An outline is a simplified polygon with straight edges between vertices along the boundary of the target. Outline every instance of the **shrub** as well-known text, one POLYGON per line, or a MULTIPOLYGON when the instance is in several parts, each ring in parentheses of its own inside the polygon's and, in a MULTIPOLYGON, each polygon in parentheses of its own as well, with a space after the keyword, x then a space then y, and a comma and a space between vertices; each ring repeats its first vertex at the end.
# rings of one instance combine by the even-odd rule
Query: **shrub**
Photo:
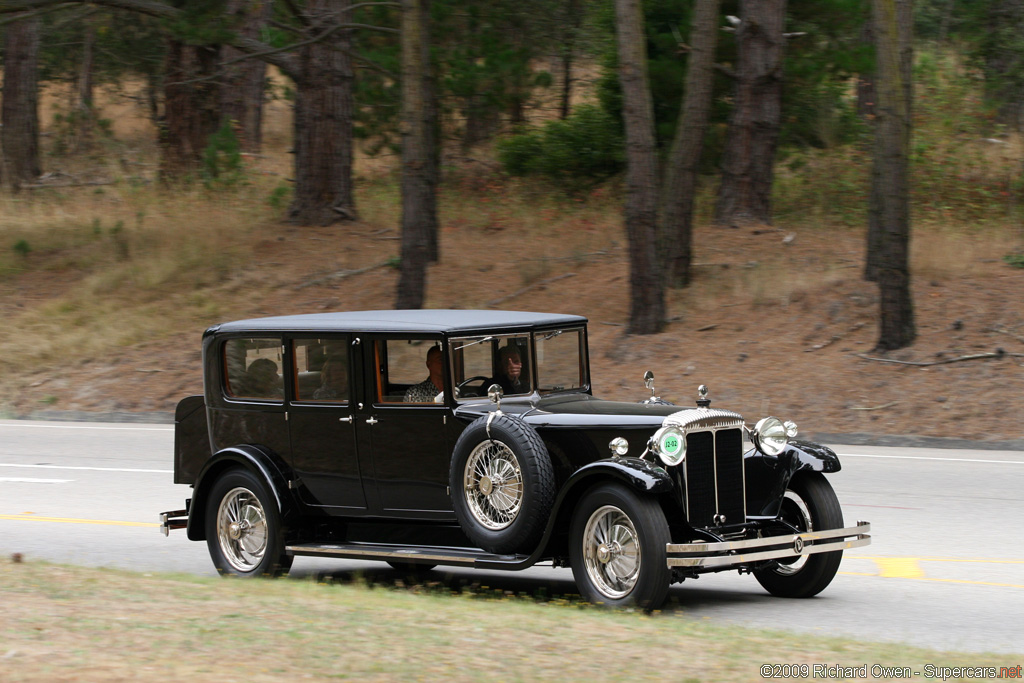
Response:
POLYGON ((599 180, 620 172, 624 167, 624 141, 619 125, 611 115, 594 105, 582 105, 567 119, 547 122, 539 128, 529 129, 498 142, 499 158, 507 172, 513 175, 543 175, 570 186, 582 181, 599 180))
POLYGON ((236 185, 244 180, 244 169, 240 146, 230 121, 225 121, 218 130, 209 137, 207 146, 203 153, 202 177, 207 187, 220 186, 224 187, 236 185))

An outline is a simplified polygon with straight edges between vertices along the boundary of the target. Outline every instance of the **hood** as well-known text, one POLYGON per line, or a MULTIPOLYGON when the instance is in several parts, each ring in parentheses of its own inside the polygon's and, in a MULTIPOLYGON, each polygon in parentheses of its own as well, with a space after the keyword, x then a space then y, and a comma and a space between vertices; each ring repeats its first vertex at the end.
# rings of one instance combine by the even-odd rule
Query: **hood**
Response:
MULTIPOLYGON (((671 406, 603 400, 588 394, 574 393, 550 395, 545 397, 534 396, 521 399, 506 399, 501 402, 503 412, 519 415, 536 428, 578 428, 583 426, 618 427, 629 428, 660 427, 665 417, 679 411, 679 406, 671 406)), ((457 410, 458 414, 473 418, 491 411, 494 407, 488 402, 462 404, 457 410)))

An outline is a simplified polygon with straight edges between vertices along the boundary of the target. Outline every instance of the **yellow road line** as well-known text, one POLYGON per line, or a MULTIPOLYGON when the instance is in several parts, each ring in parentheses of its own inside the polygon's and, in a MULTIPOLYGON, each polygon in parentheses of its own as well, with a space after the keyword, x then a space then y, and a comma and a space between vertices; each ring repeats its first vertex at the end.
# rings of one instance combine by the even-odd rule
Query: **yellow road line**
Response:
MULTIPOLYGON (((1020 559, 1003 559, 981 558, 944 558, 923 557, 919 558, 908 558, 921 562, 945 562, 968 563, 1017 564, 1024 564, 1024 560, 1020 559)), ((877 561, 884 561, 902 559, 894 557, 886 557, 858 555, 848 553, 844 555, 844 559, 859 559, 877 561)))
POLYGON ((156 527, 160 524, 154 523, 133 522, 110 520, 99 520, 68 518, 16 515, 6 515, 0 514, 0 520, 49 522, 58 523, 87 524, 117 526, 142 527, 156 527))
POLYGON ((901 557, 899 558, 880 558, 873 560, 879 568, 881 577, 892 578, 922 578, 925 576, 918 564, 916 558, 908 557, 901 557))

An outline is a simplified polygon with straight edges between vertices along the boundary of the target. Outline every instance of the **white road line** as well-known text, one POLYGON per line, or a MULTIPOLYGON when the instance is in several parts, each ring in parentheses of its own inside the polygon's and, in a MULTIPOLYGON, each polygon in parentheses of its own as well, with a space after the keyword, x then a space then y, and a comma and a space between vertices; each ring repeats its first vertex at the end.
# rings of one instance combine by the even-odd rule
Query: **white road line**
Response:
POLYGON ((23 483, 68 483, 75 480, 57 479, 22 478, 0 477, 0 483, 6 482, 23 483))
POLYGON ((871 454, 845 453, 836 453, 842 457, 859 457, 885 459, 906 459, 936 461, 979 463, 1008 464, 1013 464, 1024 465, 1024 461, 982 459, 960 458, 948 458, 917 456, 893 455, 871 454))
POLYGON ((28 423, 24 424, 10 423, 0 423, 0 427, 33 428, 56 429, 75 429, 98 430, 137 431, 156 431, 173 432, 175 428, 147 427, 121 427, 92 425, 70 424, 50 424, 28 423))
POLYGON ((0 463, 0 467, 27 468, 94 471, 114 472, 147 473, 173 474, 173 470, 153 469, 119 468, 96 467, 80 466, 65 466, 34 464, 0 463))

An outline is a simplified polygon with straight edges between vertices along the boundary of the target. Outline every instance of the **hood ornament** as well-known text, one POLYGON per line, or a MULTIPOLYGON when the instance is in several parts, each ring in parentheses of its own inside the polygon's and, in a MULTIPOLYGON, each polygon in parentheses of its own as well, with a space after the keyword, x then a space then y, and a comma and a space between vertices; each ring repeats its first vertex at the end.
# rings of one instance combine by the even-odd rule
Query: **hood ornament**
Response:
POLYGON ((696 403, 699 408, 709 408, 711 403, 710 399, 708 397, 708 387, 702 384, 698 388, 698 398, 696 403))
POLYGON ((644 384, 647 389, 651 391, 651 396, 641 402, 642 404, 653 405, 673 405, 673 404, 657 396, 654 384, 654 375, 652 371, 649 370, 644 373, 644 384))

